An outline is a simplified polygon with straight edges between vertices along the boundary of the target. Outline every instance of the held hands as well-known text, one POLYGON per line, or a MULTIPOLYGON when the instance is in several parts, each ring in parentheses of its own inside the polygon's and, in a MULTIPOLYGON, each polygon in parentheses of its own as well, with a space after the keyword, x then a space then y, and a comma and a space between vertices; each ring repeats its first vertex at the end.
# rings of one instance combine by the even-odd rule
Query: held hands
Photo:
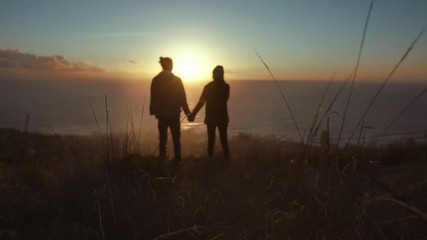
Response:
POLYGON ((193 122, 195 120, 196 114, 193 112, 192 112, 187 116, 189 117, 187 117, 189 122, 193 122))

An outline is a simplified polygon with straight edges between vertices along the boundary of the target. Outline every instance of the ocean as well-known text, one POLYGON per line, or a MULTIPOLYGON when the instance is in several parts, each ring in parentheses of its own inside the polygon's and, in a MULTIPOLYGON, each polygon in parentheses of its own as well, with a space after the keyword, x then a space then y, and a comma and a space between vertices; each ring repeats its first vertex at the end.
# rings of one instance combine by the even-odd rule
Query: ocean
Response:
MULTIPOLYGON (((28 116, 28 130, 33 132, 52 133, 52 129, 61 134, 90 134, 97 131, 95 115, 101 129, 105 129, 106 116, 105 105, 106 99, 113 132, 121 132, 133 126, 138 129, 140 125, 146 131, 156 131, 156 119, 148 113, 150 81, 135 81, 31 80, 1 80, 0 85, 0 127, 11 127, 23 130, 28 116)), ((301 136, 306 139, 316 111, 327 86, 326 81, 279 81, 278 84, 283 92, 293 113, 300 132, 299 134, 288 108, 278 88, 272 80, 246 81, 227 81, 230 85, 229 113, 230 117, 229 135, 250 134, 279 137, 283 139, 300 141, 301 136)), ((427 94, 420 98, 382 135, 384 128, 426 87, 427 83, 418 83, 390 82, 383 90, 364 120, 362 132, 358 129, 354 139, 360 136, 365 140, 376 139, 383 142, 412 138, 418 141, 427 141, 427 94)), ((343 131, 342 139, 347 139, 372 98, 380 86, 380 83, 356 82, 343 131)), ((349 83, 337 99, 329 114, 329 125, 331 140, 336 139, 339 132, 350 84, 349 83)), ((206 82, 199 83, 184 83, 190 109, 195 106, 206 82)), ((203 108, 193 124, 183 119, 182 130, 205 131, 203 108)), ((326 94, 322 109, 323 114, 343 82, 334 81, 326 94)), ((321 124, 321 129, 327 129, 326 120, 321 124)))

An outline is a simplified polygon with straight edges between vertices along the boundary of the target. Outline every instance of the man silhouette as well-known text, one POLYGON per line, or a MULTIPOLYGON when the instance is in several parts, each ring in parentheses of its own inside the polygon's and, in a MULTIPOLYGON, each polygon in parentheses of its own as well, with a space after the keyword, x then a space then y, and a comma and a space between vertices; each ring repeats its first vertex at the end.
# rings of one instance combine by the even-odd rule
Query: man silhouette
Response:
POLYGON ((218 128, 224 156, 224 160, 228 160, 229 154, 229 149, 227 137, 227 129, 229 120, 227 106, 227 102, 229 98, 229 86, 224 79, 224 70, 222 66, 216 66, 213 71, 213 80, 204 87, 202 94, 198 103, 191 113, 188 117, 189 122, 194 121, 196 115, 206 102, 206 107, 205 124, 207 125, 208 141, 208 154, 211 159, 214 154, 215 134, 216 128, 218 128))
POLYGON ((181 159, 180 130, 180 113, 182 108, 186 116, 190 113, 186 98, 185 91, 181 79, 172 73, 173 65, 172 59, 168 57, 160 57, 159 63, 161 64, 163 71, 153 78, 151 86, 150 115, 154 115, 158 120, 159 142, 159 152, 160 158, 165 159, 166 157, 167 134, 168 128, 170 129, 174 146, 174 159, 175 163, 179 163, 181 159))

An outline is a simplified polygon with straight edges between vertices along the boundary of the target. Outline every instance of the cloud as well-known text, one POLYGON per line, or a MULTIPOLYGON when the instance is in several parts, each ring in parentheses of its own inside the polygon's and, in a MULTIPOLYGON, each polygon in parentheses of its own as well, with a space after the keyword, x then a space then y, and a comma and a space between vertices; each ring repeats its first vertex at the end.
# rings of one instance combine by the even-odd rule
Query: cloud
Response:
POLYGON ((1 50, 0 48, 0 69, 25 69, 37 71, 43 71, 66 72, 101 72, 105 71, 101 68, 87 64, 83 62, 73 62, 68 60, 64 57, 59 55, 51 56, 38 56, 34 54, 20 52, 18 49, 13 49, 1 50))
POLYGON ((86 36, 91 37, 96 37, 96 38, 100 37, 113 38, 132 37, 139 37, 154 36, 159 34, 156 32, 111 32, 109 33, 87 33, 86 36))
POLYGON ((138 62, 132 59, 128 59, 128 63, 136 65, 137 63, 138 62))

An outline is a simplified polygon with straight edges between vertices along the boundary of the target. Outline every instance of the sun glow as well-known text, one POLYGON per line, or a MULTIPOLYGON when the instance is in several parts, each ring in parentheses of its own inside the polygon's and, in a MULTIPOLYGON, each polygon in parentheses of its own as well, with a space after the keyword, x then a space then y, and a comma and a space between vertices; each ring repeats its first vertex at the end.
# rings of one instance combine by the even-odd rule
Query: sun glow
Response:
POLYGON ((180 51, 173 56, 174 66, 173 72, 178 76, 185 82, 195 82, 202 81, 206 80, 210 78, 212 69, 210 69, 211 66, 207 63, 206 59, 207 55, 202 52, 194 49, 184 51, 180 51))

